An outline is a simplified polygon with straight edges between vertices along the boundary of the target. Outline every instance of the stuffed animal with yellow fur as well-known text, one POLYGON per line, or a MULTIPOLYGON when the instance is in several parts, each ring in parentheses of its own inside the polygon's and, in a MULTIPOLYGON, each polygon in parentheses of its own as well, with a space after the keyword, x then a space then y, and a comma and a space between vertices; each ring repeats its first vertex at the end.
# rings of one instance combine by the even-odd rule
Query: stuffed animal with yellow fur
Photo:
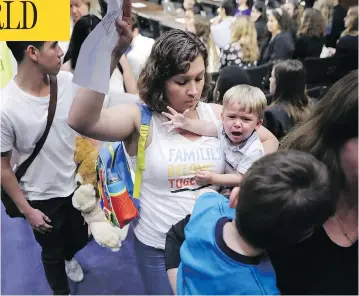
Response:
POLYGON ((91 142, 89 139, 79 136, 76 140, 76 147, 74 159, 78 167, 76 178, 77 183, 79 187, 75 192, 72 199, 73 206, 79 210, 87 223, 94 238, 99 245, 109 248, 114 251, 118 251, 121 246, 121 242, 126 238, 128 230, 128 226, 121 229, 112 225, 107 219, 99 204, 99 199, 96 188, 97 184, 96 164, 98 155, 98 150, 91 142))

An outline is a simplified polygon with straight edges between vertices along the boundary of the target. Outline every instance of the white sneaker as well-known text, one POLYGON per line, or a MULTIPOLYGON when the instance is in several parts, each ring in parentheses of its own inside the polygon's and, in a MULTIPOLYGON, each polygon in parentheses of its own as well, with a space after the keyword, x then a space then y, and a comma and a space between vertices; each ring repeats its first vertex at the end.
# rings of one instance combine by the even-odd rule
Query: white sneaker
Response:
POLYGON ((80 265, 76 259, 74 258, 70 261, 66 261, 65 259, 65 270, 68 277, 68 278, 74 282, 80 282, 83 280, 84 276, 83 271, 80 265))

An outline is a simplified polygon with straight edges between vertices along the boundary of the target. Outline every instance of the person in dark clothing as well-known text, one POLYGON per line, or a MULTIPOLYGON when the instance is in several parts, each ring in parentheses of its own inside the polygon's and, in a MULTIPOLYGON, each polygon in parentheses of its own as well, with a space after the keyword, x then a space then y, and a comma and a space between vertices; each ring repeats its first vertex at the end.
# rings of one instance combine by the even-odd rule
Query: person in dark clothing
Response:
POLYGON ((329 25, 329 29, 328 33, 325 38, 326 39, 325 43, 326 47, 331 48, 336 48, 337 42, 345 28, 344 21, 344 17, 345 19, 347 12, 347 10, 343 5, 339 4, 333 7, 333 9, 331 22, 329 25))
POLYGON ((348 74, 331 87, 327 94, 318 103, 309 118, 285 137, 282 142, 281 149, 298 150, 310 153, 326 164, 331 171, 333 184, 340 190, 336 203, 336 212, 306 240, 290 247, 269 251, 272 262, 276 271, 278 287, 283 294, 338 295, 358 295, 358 73, 356 69, 348 74))
POLYGON ((303 59, 307 57, 320 57, 324 44, 325 22, 319 10, 308 8, 304 12, 302 21, 298 32, 298 37, 296 42, 295 49, 293 56, 294 59, 303 59))
POLYGON ((269 32, 267 37, 263 44, 260 57, 259 64, 263 64, 270 61, 291 59, 295 48, 292 35, 291 28, 291 20, 287 12, 279 8, 268 11, 268 18, 267 27, 269 32))
POLYGON ((282 6, 283 9, 287 11, 292 21, 292 28, 294 35, 297 35, 297 33, 300 23, 301 16, 302 16, 300 8, 300 4, 299 1, 295 0, 286 0, 284 4, 282 6))
POLYGON ((270 80, 270 91, 273 95, 272 104, 268 106, 265 112, 264 121, 263 125, 268 129, 280 140, 298 123, 302 122, 310 113, 313 103, 307 96, 305 92, 306 78, 306 71, 301 62, 296 60, 288 60, 277 63, 273 68, 270 80))
POLYGON ((324 44, 325 27, 325 23, 324 19, 322 15, 318 10, 311 8, 307 8, 304 12, 302 21, 298 31, 298 37, 297 41, 295 45, 295 50, 293 55, 293 59, 304 59, 308 57, 320 57, 324 44))
POLYGON ((346 28, 338 42, 336 49, 336 55, 347 55, 358 56, 358 6, 354 6, 349 8, 347 15, 344 20, 345 20, 345 26, 346 28))
POLYGON ((267 26, 266 8, 264 2, 258 1, 256 1, 253 6, 252 9, 251 13, 251 17, 255 25, 255 26, 257 33, 257 42, 260 49, 261 47, 263 42, 268 33, 267 26))

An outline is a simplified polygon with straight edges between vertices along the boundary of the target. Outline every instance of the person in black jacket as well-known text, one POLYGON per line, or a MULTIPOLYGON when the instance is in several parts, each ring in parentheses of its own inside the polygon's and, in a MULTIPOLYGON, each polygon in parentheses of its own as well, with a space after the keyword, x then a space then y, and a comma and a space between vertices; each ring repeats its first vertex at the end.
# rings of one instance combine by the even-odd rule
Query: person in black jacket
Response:
POLYGON ((329 48, 336 48, 337 42, 340 37, 341 33, 344 31, 345 27, 344 23, 344 19, 347 13, 347 9, 343 4, 339 4, 335 6, 334 5, 331 16, 331 21, 329 24, 328 33, 325 38, 326 39, 325 46, 329 48))
POLYGON ((336 49, 336 55, 347 55, 358 56, 358 6, 354 6, 349 8, 347 15, 344 20, 345 20, 345 26, 346 28, 338 42, 336 49))
POLYGON ((295 49, 293 56, 294 59, 303 59, 307 57, 320 57, 323 47, 325 41, 324 37, 325 31, 325 22, 323 17, 319 11, 311 8, 307 8, 304 12, 302 20, 300 27, 298 31, 298 38, 296 42, 295 49))
POLYGON ((257 33, 257 40, 259 48, 261 48, 263 42, 268 33, 267 26, 267 20, 265 3, 261 1, 256 1, 253 6, 252 9, 251 13, 251 17, 255 25, 255 26, 257 33))
POLYGON ((265 42, 263 42, 259 63, 262 64, 266 63, 270 61, 291 59, 295 48, 293 40, 292 33, 291 20, 287 12, 280 8, 276 8, 276 9, 268 11, 268 19, 267 26, 269 34, 268 35, 265 42))

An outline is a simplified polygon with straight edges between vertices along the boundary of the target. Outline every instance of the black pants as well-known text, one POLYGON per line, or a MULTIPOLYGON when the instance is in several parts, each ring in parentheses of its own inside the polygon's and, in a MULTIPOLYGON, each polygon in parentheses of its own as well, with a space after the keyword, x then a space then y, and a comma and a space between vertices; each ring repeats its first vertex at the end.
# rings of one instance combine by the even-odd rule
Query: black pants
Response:
POLYGON ((79 211, 72 206, 72 194, 68 197, 62 198, 55 198, 43 201, 30 201, 31 206, 41 211, 50 218, 52 227, 51 233, 42 234, 34 230, 35 238, 42 248, 41 256, 47 280, 50 286, 53 291, 54 295, 69 295, 70 291, 65 270, 65 260, 69 260, 88 243, 88 227, 79 211))

